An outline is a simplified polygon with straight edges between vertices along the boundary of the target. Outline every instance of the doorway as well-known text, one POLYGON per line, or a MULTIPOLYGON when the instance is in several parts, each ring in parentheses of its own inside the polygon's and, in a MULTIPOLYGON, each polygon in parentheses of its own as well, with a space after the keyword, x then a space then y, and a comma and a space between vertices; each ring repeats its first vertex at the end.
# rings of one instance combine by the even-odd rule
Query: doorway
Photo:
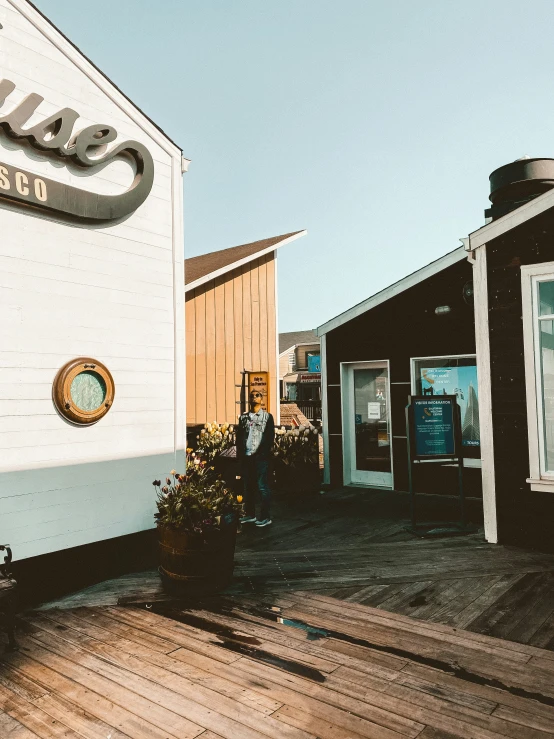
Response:
POLYGON ((390 420, 390 397, 389 364, 387 360, 358 363, 342 363, 342 370, 343 440, 344 483, 372 487, 393 488, 391 431, 390 420))

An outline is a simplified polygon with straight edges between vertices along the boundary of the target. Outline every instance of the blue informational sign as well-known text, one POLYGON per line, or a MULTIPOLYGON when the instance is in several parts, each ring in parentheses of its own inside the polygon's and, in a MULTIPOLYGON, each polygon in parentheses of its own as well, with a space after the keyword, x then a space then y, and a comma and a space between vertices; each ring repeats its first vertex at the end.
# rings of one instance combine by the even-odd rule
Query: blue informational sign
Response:
POLYGON ((321 368, 320 355, 312 355, 308 354, 308 371, 311 372, 317 373, 321 372, 321 368))
POLYGON ((456 452, 455 425, 454 427, 455 414, 454 406, 455 398, 450 397, 430 396, 424 399, 418 398, 412 398, 413 409, 415 453, 417 457, 455 456, 456 452))

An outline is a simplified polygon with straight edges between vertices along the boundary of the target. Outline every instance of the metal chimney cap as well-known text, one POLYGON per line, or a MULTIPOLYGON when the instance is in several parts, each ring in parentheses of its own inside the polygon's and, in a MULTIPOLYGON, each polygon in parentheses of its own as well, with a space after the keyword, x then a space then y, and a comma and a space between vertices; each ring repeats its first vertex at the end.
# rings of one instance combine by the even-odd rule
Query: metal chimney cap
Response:
POLYGON ((514 161, 500 167, 493 171, 489 176, 490 184, 490 194, 489 199, 494 203, 509 200, 517 200, 520 196, 538 195, 554 187, 554 158, 528 158, 514 161))

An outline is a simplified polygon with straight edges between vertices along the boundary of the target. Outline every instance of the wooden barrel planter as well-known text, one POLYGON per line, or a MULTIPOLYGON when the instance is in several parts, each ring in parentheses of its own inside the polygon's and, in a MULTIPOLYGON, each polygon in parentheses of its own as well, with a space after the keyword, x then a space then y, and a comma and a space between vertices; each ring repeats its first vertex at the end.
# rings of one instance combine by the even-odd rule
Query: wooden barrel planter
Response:
POLYGON ((164 588, 169 592, 178 594, 215 592, 224 588, 232 581, 237 524, 235 517, 229 517, 227 524, 220 529, 206 532, 202 534, 193 534, 166 526, 158 526, 158 537, 160 564, 159 571, 164 588))

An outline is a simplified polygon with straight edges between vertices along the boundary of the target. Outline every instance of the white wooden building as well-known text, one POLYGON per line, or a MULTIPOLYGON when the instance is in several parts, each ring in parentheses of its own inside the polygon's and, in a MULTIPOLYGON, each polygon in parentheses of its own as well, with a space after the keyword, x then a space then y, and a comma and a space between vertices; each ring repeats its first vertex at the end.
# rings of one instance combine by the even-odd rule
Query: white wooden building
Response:
MULTIPOLYGON (((10 543, 16 560, 24 560, 133 534, 153 528, 156 495, 150 481, 183 466, 185 438, 183 234, 182 229, 182 176, 186 163, 179 148, 26 0, 0 0, 0 433, 0 543, 10 543), (98 361, 113 379, 113 395, 96 424, 66 416, 53 402, 53 384, 61 368, 77 359, 98 361), (103 165, 79 166, 71 155, 79 146, 70 137, 54 149, 48 144, 68 126, 75 132, 99 123, 95 139, 107 146, 81 147, 85 156, 103 158, 122 142, 128 142, 127 152, 103 165), (40 123, 52 116, 49 129, 40 131, 40 123), (153 184, 147 183, 152 155, 153 184), (29 104, 39 102, 28 118, 29 104), (104 131, 117 129, 114 137, 104 131)), ((100 404, 107 398, 105 383, 92 369, 84 377, 99 386, 100 404)), ((94 402, 76 398, 76 405, 92 418, 94 402)))

